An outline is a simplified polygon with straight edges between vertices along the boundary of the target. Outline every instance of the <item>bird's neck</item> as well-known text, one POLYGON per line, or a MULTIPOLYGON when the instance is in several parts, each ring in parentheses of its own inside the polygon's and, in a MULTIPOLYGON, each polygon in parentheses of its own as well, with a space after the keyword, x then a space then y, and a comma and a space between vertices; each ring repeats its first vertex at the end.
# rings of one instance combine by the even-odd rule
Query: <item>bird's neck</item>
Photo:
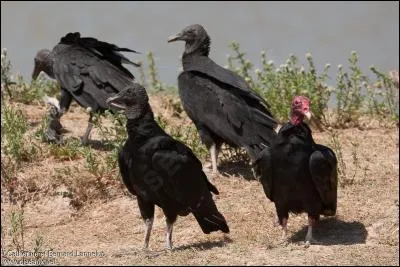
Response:
POLYGON ((155 130, 159 128, 158 124, 155 122, 153 113, 149 107, 146 111, 139 115, 134 117, 131 116, 127 117, 127 121, 126 125, 129 138, 131 140, 135 142, 140 141, 152 135, 155 131, 155 130))
POLYGON ((292 113, 290 121, 293 125, 297 125, 296 126, 301 124, 302 123, 304 119, 304 115, 300 113, 292 113))
POLYGON ((50 78, 55 79, 55 77, 53 69, 53 62, 50 57, 49 55, 43 63, 42 62, 41 70, 45 72, 50 78))
POLYGON ((203 40, 197 40, 193 42, 187 42, 185 45, 185 50, 182 57, 182 60, 191 58, 197 56, 209 56, 210 50, 210 39, 211 38, 207 37, 203 40))

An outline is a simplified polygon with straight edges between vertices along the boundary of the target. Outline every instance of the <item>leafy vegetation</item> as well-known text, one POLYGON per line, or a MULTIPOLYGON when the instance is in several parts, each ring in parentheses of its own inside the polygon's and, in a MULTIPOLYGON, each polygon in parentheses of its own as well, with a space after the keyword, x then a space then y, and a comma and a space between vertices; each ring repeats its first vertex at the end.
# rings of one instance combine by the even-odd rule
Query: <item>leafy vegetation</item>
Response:
POLYGON ((228 68, 243 76, 253 89, 265 98, 271 107, 272 113, 282 122, 287 121, 289 113, 291 101, 294 95, 306 95, 311 101, 311 107, 315 118, 326 126, 332 126, 340 128, 358 125, 360 115, 375 115, 383 117, 389 116, 398 122, 399 109, 398 86, 389 75, 381 72, 372 66, 371 70, 375 75, 377 80, 376 84, 371 84, 370 79, 362 71, 358 65, 359 58, 356 51, 352 51, 349 60, 349 72, 344 72, 342 64, 337 67, 336 86, 331 86, 327 84, 329 77, 327 73, 331 66, 327 63, 322 72, 318 74, 311 53, 306 53, 307 67, 302 66, 296 56, 291 53, 285 63, 277 67, 272 60, 268 60, 265 51, 261 52, 261 69, 254 69, 255 79, 252 74, 254 64, 245 59, 245 53, 241 52, 239 44, 233 42, 231 46, 235 56, 228 56, 228 68), (333 96, 337 100, 334 109, 336 113, 335 120, 331 121, 327 119, 328 107, 328 102, 333 96))

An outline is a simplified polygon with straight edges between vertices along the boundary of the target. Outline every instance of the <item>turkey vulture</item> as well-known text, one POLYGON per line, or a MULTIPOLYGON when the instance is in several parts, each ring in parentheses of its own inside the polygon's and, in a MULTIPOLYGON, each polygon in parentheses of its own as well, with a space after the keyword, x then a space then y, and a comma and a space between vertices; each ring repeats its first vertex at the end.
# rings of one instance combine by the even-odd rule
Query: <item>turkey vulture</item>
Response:
POLYGON ((170 136, 155 122, 145 89, 140 85, 135 83, 107 100, 107 104, 126 111, 128 138, 119 154, 119 167, 123 182, 131 194, 136 195, 141 215, 146 225, 144 248, 148 246, 154 215, 155 204, 163 210, 166 217, 167 230, 166 245, 168 249, 172 249, 172 227, 178 215, 185 216, 192 212, 205 234, 220 230, 228 234, 229 229, 224 217, 218 210, 210 193, 219 194, 218 190, 210 183, 202 169, 202 164, 188 147, 170 136))
POLYGON ((311 129, 303 122, 304 116, 311 118, 310 106, 310 102, 308 98, 301 96, 295 96, 292 102, 290 122, 284 124, 280 130, 276 139, 271 146, 263 150, 260 154, 255 164, 258 172, 260 173, 262 186, 266 195, 275 205, 280 225, 283 227, 283 238, 286 238, 288 215, 289 212, 297 213, 306 212, 308 215, 308 230, 305 241, 309 244, 313 241, 312 234, 312 227, 321 214, 325 216, 335 216, 337 205, 337 160, 334 152, 328 147, 315 143, 313 139, 311 129))
POLYGON ((89 121, 85 135, 82 138, 82 144, 87 144, 90 132, 93 126, 92 121, 93 112, 103 112, 108 109, 105 100, 133 82, 134 77, 121 63, 126 63, 139 66, 137 63, 132 62, 119 52, 139 52, 126 48, 119 48, 118 46, 89 37, 81 37, 79 32, 66 34, 52 50, 44 49, 40 50, 36 55, 34 60, 35 64, 31 79, 35 80, 42 70, 50 77, 57 80, 61 87, 60 114, 62 115, 69 109, 72 99, 75 99, 79 105, 88 109, 90 113, 89 121))
POLYGON ((168 42, 180 40, 186 43, 182 58, 183 71, 178 78, 179 93, 184 109, 197 128, 202 141, 210 151, 213 173, 217 173, 217 162, 218 152, 223 142, 237 147, 244 147, 253 161, 260 151, 270 143, 276 136, 275 128, 278 124, 268 109, 268 105, 264 99, 252 91, 244 79, 237 74, 218 65, 208 57, 210 50, 210 37, 201 25, 195 24, 185 27, 180 34, 169 37, 168 42))

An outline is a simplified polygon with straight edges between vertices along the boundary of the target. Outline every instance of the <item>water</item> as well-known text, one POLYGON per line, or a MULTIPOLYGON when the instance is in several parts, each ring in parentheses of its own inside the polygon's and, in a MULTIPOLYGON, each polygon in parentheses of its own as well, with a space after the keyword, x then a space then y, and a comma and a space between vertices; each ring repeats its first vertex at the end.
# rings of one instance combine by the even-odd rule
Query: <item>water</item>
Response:
MULTIPOLYGON (((305 64, 305 53, 310 52, 313 56, 318 72, 322 70, 326 63, 330 63, 333 68, 331 84, 335 84, 336 65, 343 64, 345 68, 352 50, 359 52, 361 69, 368 74, 372 74, 368 68, 372 64, 382 71, 399 69, 399 2, 228 2, 15 2, 1 1, 1 48, 6 47, 15 72, 20 72, 28 82, 34 65, 33 59, 37 51, 42 48, 51 48, 68 32, 80 31, 81 35, 93 37, 142 52, 140 55, 125 53, 131 59, 145 61, 147 51, 153 51, 161 82, 176 85, 181 66, 180 59, 184 46, 183 42, 167 43, 168 36, 179 32, 187 25, 197 23, 203 25, 208 32, 212 40, 210 57, 222 66, 227 65, 227 55, 233 51, 227 45, 234 40, 239 42, 242 50, 246 52, 246 57, 258 66, 260 65, 260 50, 266 50, 269 59, 274 60, 277 65, 282 64, 290 53, 294 53, 305 64)), ((128 67, 139 78, 138 69, 128 67)))

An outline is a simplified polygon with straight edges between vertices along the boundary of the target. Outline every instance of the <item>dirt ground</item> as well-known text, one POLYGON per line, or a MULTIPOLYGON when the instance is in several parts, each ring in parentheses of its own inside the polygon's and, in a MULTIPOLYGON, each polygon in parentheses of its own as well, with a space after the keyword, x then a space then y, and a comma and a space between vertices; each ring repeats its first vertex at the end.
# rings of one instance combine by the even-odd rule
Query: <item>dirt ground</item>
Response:
MULTIPOLYGON (((322 218, 314 230, 314 237, 322 243, 305 247, 303 241, 307 231, 307 214, 290 215, 288 226, 289 243, 281 243, 281 230, 278 225, 274 204, 267 199, 259 182, 251 179, 251 168, 243 163, 220 162, 221 175, 212 178, 210 170, 205 168, 207 174, 221 193, 214 198, 219 211, 225 216, 230 228, 230 234, 217 233, 203 234, 193 215, 178 217, 173 234, 173 251, 165 251, 165 240, 166 228, 163 213, 157 208, 148 252, 142 250, 144 235, 144 224, 140 216, 136 200, 127 193, 123 186, 111 183, 107 189, 110 193, 107 198, 93 198, 78 211, 71 203, 71 199, 60 194, 50 194, 71 185, 73 179, 86 178, 86 172, 73 172, 68 180, 64 180, 64 184, 28 201, 24 207, 24 250, 33 252, 38 235, 43 238, 43 244, 37 251, 42 253, 41 264, 72 265, 262 265, 399 265, 399 133, 397 127, 381 128, 378 122, 367 129, 353 128, 338 131, 346 169, 346 177, 353 182, 339 187, 337 215, 333 218, 322 218)), ((17 175, 20 180, 36 177, 36 189, 46 188, 52 181, 55 167, 79 165, 82 160, 60 161, 47 157, 25 166, 17 175)), ((21 260, 23 256, 15 254, 16 249, 12 241, 10 215, 18 206, 8 202, 2 191, 2 258, 2 265, 10 264, 9 260, 21 260)), ((84 132, 88 117, 82 108, 76 106, 62 118, 63 126, 70 131, 65 136, 80 136, 84 132)), ((25 105, 24 108, 32 125, 41 120, 47 109, 42 105, 25 105)), ((331 137, 327 131, 319 132, 314 130, 314 139, 319 143, 330 145, 331 137)), ((152 97, 152 105, 156 114, 162 111, 162 100, 152 97)), ((119 179, 117 171, 113 175, 102 179, 119 179)), ((92 139, 98 138, 94 129, 92 139)), ((99 150, 95 153, 107 153, 99 150)))

